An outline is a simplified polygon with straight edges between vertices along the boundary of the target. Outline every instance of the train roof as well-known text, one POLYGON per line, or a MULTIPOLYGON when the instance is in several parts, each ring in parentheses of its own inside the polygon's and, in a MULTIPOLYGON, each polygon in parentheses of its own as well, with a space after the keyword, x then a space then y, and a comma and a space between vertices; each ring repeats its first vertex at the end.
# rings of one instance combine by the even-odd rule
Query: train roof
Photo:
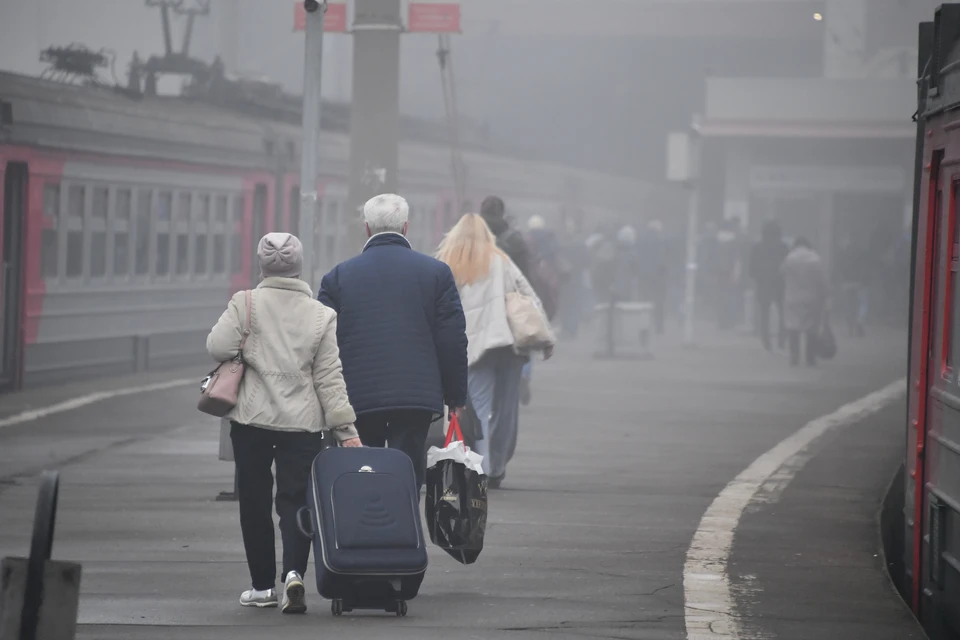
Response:
MULTIPOLYGON (((0 131, 0 141, 87 153, 158 159, 236 168, 296 172, 299 166, 300 128, 285 118, 257 117, 249 107, 228 108, 200 98, 133 95, 119 88, 75 85, 0 71, 0 99, 12 104, 13 124, 0 131)), ((550 194, 562 198, 573 190, 584 203, 618 210, 628 203, 646 202, 659 213, 671 199, 660 185, 501 153, 475 145, 463 151, 468 170, 468 182, 507 196, 543 197, 550 194)), ((405 188, 442 189, 453 187, 449 153, 442 125, 432 126, 406 118, 400 152, 400 178, 405 188)), ((349 157, 349 106, 324 104, 324 126, 320 138, 320 173, 346 177, 349 157)))

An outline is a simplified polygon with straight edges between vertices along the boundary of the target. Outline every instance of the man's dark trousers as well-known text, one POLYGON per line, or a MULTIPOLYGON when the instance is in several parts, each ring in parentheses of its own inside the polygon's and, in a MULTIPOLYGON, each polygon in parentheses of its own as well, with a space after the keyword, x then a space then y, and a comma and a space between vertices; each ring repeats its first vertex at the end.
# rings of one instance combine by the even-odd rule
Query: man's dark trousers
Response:
POLYGON ((367 447, 387 447, 401 450, 409 456, 414 465, 418 493, 424 482, 426 461, 424 449, 430 426, 433 420, 433 412, 424 410, 387 410, 367 413, 357 417, 356 425, 362 444, 367 447))

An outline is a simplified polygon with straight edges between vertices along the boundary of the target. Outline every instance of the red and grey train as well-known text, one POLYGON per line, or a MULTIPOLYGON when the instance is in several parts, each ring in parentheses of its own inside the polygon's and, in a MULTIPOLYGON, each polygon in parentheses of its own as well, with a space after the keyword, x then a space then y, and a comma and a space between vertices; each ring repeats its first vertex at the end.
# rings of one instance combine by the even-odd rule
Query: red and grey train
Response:
MULTIPOLYGON (((0 96, 4 117, 0 130, 0 160, 2 208, 0 272, 0 390, 28 384, 177 363, 195 356, 229 293, 255 283, 254 242, 269 230, 298 231, 300 129, 282 121, 183 97, 131 97, 113 89, 71 85, 0 72, 0 96)), ((472 149, 464 153, 474 191, 468 199, 475 203, 489 192, 503 195, 516 218, 536 214, 554 218, 575 192, 576 207, 594 219, 624 213, 639 197, 656 201, 651 185, 540 162, 529 162, 472 149)), ((409 139, 400 144, 401 191, 411 203, 411 240, 417 250, 430 251, 455 218, 448 149, 435 141, 409 139)), ((323 130, 318 191, 322 204, 313 245, 318 275, 358 249, 347 242, 347 130, 323 130)))
POLYGON ((916 195, 915 202, 908 401, 907 450, 905 469, 905 542, 904 547, 905 591, 910 604, 933 638, 960 637, 960 219, 960 20, 960 3, 941 6, 933 23, 921 24, 916 195))

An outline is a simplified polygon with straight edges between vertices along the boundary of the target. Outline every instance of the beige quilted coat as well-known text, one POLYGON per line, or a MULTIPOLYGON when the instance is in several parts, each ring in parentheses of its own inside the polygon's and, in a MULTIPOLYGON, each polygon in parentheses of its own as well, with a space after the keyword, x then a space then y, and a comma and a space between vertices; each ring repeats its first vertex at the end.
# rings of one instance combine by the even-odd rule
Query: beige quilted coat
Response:
MULTIPOLYGON (((354 410, 349 401, 342 373, 336 334, 337 324, 336 313, 313 298, 312 291, 304 281, 292 278, 265 278, 252 293, 251 330, 243 352, 246 368, 237 406, 226 418, 243 424, 281 431, 317 431, 331 429, 340 441, 356 437, 354 410)), ((245 291, 234 295, 207 339, 207 350, 216 362, 224 362, 236 357, 246 324, 245 291)))

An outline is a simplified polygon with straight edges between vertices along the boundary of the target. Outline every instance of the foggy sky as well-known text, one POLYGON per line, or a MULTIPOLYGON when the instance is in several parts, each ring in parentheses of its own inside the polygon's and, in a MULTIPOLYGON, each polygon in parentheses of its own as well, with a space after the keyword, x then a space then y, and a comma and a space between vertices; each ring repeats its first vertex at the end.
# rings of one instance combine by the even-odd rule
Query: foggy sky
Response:
MULTIPOLYGON (((822 68, 822 43, 816 41, 767 39, 592 37, 500 35, 469 22, 469 11, 465 8, 464 34, 453 38, 454 59, 461 111, 466 118, 488 125, 492 141, 536 151, 538 156, 577 165, 658 180, 662 178, 666 131, 688 126, 693 113, 702 109, 705 78, 709 75, 760 76, 818 76, 822 68)), ((44 68, 38 61, 39 49, 54 44, 82 43, 94 49, 109 48, 117 53, 116 74, 122 83, 134 49, 144 58, 162 51, 159 11, 146 8, 141 0, 0 0, 0 68, 36 75, 44 68)), ((196 23, 191 54, 208 61, 224 49, 223 11, 237 11, 238 71, 281 82, 287 90, 298 94, 302 86, 303 35, 292 31, 293 0, 213 0, 213 15, 196 23)), ((406 114, 441 120, 444 113, 434 35, 408 34, 402 38, 401 73, 401 111, 406 114)), ((350 101, 351 36, 331 33, 325 42, 324 95, 329 99, 350 101)), ((871 32, 880 33, 885 41, 910 44, 916 29, 904 13, 929 0, 884 0, 871 0, 871 32)), ((174 47, 179 48, 183 20, 174 21, 174 47)))

